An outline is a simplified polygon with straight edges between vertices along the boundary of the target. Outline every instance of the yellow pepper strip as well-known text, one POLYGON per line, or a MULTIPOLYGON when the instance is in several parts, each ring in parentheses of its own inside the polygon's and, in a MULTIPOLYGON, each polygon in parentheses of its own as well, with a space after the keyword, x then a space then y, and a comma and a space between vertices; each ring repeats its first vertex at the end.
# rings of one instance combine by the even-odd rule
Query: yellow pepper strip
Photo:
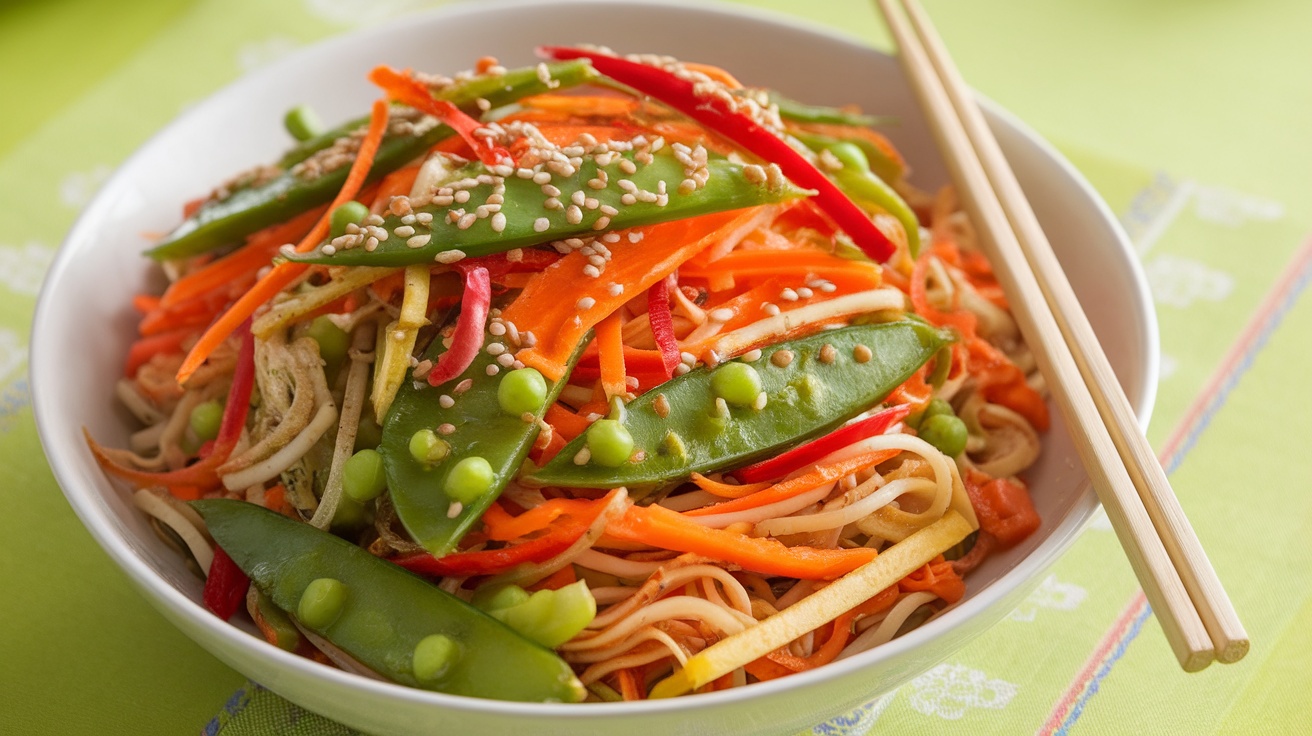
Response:
POLYGON ((268 311, 256 318, 252 325, 252 332, 257 338, 266 339, 275 332, 328 304, 395 272, 394 268, 364 267, 344 269, 323 285, 292 296, 285 300, 276 302, 268 311))
POLYGON ((949 510, 945 516, 889 548, 872 561, 755 626, 723 639, 688 659, 684 667, 653 687, 650 698, 674 697, 704 686, 718 678, 781 647, 828 622, 894 584, 965 538, 972 530, 971 525, 957 512, 949 510))
POLYGON ((430 268, 427 264, 406 266, 405 271, 405 288, 399 317, 397 321, 390 323, 380 336, 380 357, 376 363, 371 399, 376 417, 381 421, 386 414, 410 367, 410 357, 414 350, 419 328, 427 324, 426 316, 429 297, 430 268))

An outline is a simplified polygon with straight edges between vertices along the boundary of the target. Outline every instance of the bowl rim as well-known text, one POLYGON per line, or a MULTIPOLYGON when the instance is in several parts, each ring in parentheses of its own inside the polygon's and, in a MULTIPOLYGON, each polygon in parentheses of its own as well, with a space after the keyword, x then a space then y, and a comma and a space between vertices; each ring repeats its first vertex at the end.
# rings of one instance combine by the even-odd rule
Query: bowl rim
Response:
MULTIPOLYGON (((33 320, 28 377, 38 432, 50 466, 71 507, 102 548, 157 608, 169 610, 247 657, 270 658, 300 674, 377 697, 475 713, 552 719, 649 715, 715 708, 837 679, 908 652, 933 639, 951 633, 1020 588, 1060 557, 1086 527, 1099 505, 1086 479, 1066 520, 1051 533, 1048 540, 983 589, 922 626, 873 650, 786 678, 687 698, 615 703, 521 703, 446 694, 377 681, 324 666, 273 647, 213 615, 159 575, 116 533, 110 510, 99 492, 85 492, 73 469, 86 460, 54 434, 60 418, 49 410, 41 389, 49 383, 34 379, 55 366, 56 355, 46 355, 40 335, 56 320, 52 291, 74 264, 73 245, 86 238, 84 231, 105 217, 112 203, 106 194, 132 178, 154 145, 225 99, 242 96, 263 76, 367 40, 380 38, 402 27, 538 6, 536 0, 505 0, 492 4, 460 3, 417 12, 318 41, 206 95, 140 144, 116 169, 69 229, 42 283, 33 320)), ((1155 402, 1160 356, 1157 321, 1144 271, 1128 238, 1114 214, 1079 171, 1049 143, 1011 113, 976 93, 992 126, 1009 127, 1035 147, 1094 204, 1130 269, 1147 352, 1142 358, 1145 375, 1140 398, 1131 401, 1141 424, 1145 425, 1155 402)), ((781 25, 801 34, 875 54, 888 55, 854 35, 808 19, 749 6, 687 0, 633 0, 623 4, 781 25)), ((581 8, 620 5, 619 0, 557 0, 556 6, 581 8)))

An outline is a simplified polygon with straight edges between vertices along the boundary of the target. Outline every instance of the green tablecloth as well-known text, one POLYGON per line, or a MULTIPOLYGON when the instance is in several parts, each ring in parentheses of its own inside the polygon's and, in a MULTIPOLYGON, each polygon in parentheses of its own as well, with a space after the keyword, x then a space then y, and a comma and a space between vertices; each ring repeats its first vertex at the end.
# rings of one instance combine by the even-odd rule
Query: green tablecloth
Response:
MULTIPOLYGON (((1121 214, 1150 276, 1162 329, 1163 365, 1157 409, 1150 431, 1185 507, 1252 634, 1254 649, 1245 661, 1188 676, 1179 671, 1106 524, 1090 529, 1030 598, 1004 622, 937 668, 850 716, 815 728, 819 734, 1083 732, 1234 733, 1310 732, 1312 675, 1302 659, 1312 648, 1312 495, 1312 465, 1304 460, 1312 433, 1312 390, 1302 380, 1311 351, 1312 301, 1298 299, 1312 271, 1312 156, 1311 5, 1295 0, 1130 3, 956 2, 925 2, 971 82, 1057 143, 1121 214)), ((275 5, 257 0, 158 0, 136 4, 103 4, 89 0, 11 0, 0 5, 0 208, 6 226, 0 234, 0 483, 0 733, 196 733, 249 734, 346 732, 248 683, 179 634, 141 600, 81 527, 60 494, 39 449, 29 404, 26 368, 28 332, 40 276, 75 214, 114 166, 189 103, 292 49, 372 20, 434 4, 414 0, 311 0, 275 5)), ((802 15, 884 43, 875 15, 862 0, 799 4, 778 0, 753 0, 743 3, 802 15)))

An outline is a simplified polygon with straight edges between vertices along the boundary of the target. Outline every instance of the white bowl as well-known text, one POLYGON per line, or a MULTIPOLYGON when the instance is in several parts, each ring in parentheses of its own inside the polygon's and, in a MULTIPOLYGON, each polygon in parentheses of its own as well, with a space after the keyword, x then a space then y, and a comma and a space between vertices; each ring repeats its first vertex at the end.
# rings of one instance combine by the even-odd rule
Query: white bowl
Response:
MULTIPOLYGON (((723 65, 749 84, 770 86, 804 102, 860 105, 868 111, 901 119, 888 133, 915 168, 915 181, 927 188, 944 183, 944 168, 895 61, 849 38, 788 18, 724 7, 639 3, 463 4, 317 44, 215 94, 160 132, 120 167, 69 233, 44 284, 35 320, 30 360, 35 411, 44 447, 64 492, 88 529, 143 593, 169 620, 224 662, 296 703, 371 733, 504 733, 517 729, 539 734, 791 733, 846 711, 932 667, 1008 613, 1084 527, 1098 506, 1060 420, 1048 434, 1042 460, 1028 473, 1043 526, 1021 546, 994 557, 969 577, 967 598, 942 616, 886 646, 820 669, 751 687, 675 700, 591 705, 519 704, 442 695, 359 678, 280 651, 245 630, 220 622, 200 605, 201 583, 156 538, 129 500, 106 481, 82 440, 82 426, 108 445, 126 444, 125 416, 114 407, 112 384, 135 327, 129 298, 158 280, 140 252, 148 244, 140 233, 168 231, 184 203, 249 165, 274 159, 287 142, 279 118, 291 104, 307 102, 331 122, 360 114, 375 95, 364 75, 376 63, 446 72, 468 67, 481 55, 494 54, 509 66, 532 63, 536 44, 601 43, 623 51, 653 51, 723 65), (99 369, 70 371, 70 362, 99 369)), ((1143 275, 1111 213, 1074 169, 1036 135, 994 107, 988 116, 1084 304, 1132 403, 1145 420, 1153 400, 1157 362, 1156 326, 1143 275)))

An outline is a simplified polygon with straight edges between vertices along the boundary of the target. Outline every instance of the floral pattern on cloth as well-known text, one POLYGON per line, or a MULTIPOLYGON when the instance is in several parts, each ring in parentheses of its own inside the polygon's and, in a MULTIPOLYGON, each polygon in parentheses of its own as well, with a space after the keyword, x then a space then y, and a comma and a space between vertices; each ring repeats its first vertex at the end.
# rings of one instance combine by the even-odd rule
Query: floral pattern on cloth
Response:
POLYGON ((1055 575, 1049 574, 1041 583, 1025 600, 1022 604, 1010 613, 1008 617, 1011 621, 1032 622, 1038 617, 1040 610, 1071 611, 1078 607, 1088 595, 1085 589, 1075 584, 1059 581, 1055 575))
POLYGON ((1007 681, 989 677, 987 673, 959 664, 941 664, 911 681, 905 688, 911 708, 925 715, 935 716, 948 720, 960 720, 972 709, 1001 709, 1006 707, 1016 695, 1019 686, 1007 681))
POLYGON ((16 294, 34 297, 38 294, 44 275, 52 260, 55 251, 36 241, 28 241, 21 245, 0 245, 0 283, 16 294))

